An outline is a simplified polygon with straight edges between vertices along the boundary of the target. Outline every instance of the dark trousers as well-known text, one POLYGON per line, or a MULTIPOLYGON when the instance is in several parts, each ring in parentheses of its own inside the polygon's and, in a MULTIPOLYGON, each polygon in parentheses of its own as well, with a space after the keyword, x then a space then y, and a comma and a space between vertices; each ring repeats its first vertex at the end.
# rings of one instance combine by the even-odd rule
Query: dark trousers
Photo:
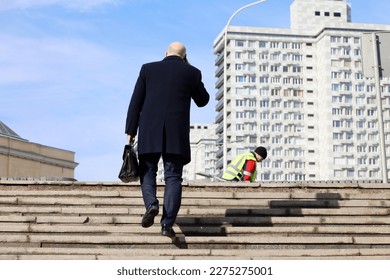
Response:
POLYGON ((151 205, 159 205, 156 193, 156 179, 158 168, 158 163, 161 156, 162 156, 164 165, 164 174, 165 186, 163 208, 163 214, 161 220, 161 225, 173 226, 175 222, 177 215, 181 205, 182 189, 182 181, 183 166, 184 166, 182 158, 178 155, 159 153, 152 153, 150 154, 145 154, 139 155, 140 177, 142 193, 145 206, 147 208, 151 205))

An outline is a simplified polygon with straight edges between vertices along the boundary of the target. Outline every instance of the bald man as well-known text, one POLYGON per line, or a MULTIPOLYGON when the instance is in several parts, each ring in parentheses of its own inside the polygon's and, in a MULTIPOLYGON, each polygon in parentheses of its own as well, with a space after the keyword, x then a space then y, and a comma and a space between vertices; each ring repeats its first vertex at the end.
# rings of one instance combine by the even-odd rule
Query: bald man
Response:
POLYGON ((141 188, 146 211, 142 219, 142 227, 151 227, 154 223, 154 218, 158 215, 160 206, 156 194, 156 177, 159 159, 162 157, 164 165, 164 175, 165 185, 162 217, 160 222, 162 235, 174 238, 175 234, 173 228, 181 203, 183 166, 191 161, 189 136, 190 132, 190 113, 191 99, 199 107, 206 106, 209 100, 209 95, 203 84, 201 71, 190 65, 187 60, 186 48, 181 42, 173 42, 168 47, 163 60, 144 64, 141 68, 128 109, 125 131, 130 141, 134 140, 138 132, 138 152, 140 168, 140 176, 141 188))

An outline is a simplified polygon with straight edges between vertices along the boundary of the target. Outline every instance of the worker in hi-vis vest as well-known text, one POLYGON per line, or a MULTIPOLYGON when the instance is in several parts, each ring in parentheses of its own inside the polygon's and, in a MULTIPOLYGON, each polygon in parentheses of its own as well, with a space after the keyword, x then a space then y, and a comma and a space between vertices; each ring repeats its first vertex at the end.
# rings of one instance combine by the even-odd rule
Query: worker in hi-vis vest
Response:
POLYGON ((261 162, 263 160, 267 158, 267 150, 263 147, 260 146, 255 149, 255 151, 241 154, 236 157, 227 167, 227 169, 221 178, 228 181, 234 181, 255 182, 257 173, 256 172, 256 168, 257 162, 261 162))

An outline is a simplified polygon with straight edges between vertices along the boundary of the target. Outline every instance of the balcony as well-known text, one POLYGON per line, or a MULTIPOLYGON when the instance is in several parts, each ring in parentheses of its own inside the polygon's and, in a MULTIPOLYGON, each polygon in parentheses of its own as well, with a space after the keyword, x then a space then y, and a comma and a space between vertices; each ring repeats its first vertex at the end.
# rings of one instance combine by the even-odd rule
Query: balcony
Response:
POLYGON ((220 99, 222 100, 219 100, 215 108, 216 111, 218 112, 222 111, 222 110, 224 106, 224 99, 220 99))
POLYGON ((215 119, 215 123, 219 123, 222 122, 223 118, 223 111, 222 111, 218 113, 215 119))
POLYGON ((215 88, 219 88, 223 85, 224 81, 224 76, 222 76, 224 75, 220 76, 215 84, 215 88))
POLYGON ((216 66, 222 64, 223 66, 224 55, 224 51, 222 51, 217 57, 215 60, 215 64, 216 66))
POLYGON ((220 64, 216 70, 215 73, 215 77, 218 77, 223 76, 224 70, 224 64, 220 64))
POLYGON ((221 100, 219 99, 223 98, 224 94, 224 90, 223 87, 220 87, 217 92, 215 96, 216 101, 217 100, 221 100))
POLYGON ((224 126, 222 121, 217 127, 216 130, 216 134, 220 134, 223 133, 224 129, 224 126))

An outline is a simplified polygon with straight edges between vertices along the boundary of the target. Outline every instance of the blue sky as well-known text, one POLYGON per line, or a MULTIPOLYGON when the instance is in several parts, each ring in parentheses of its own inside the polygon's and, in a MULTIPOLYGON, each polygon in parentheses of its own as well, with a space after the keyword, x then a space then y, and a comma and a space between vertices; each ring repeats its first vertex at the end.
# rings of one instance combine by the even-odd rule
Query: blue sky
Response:
MULTIPOLYGON (((188 57, 191 63, 202 71, 204 82, 212 98, 209 105, 201 109, 196 109, 193 103, 191 121, 212 123, 216 114, 214 110, 215 102, 213 41, 222 30, 230 16, 239 8, 255 1, 239 0, 0 0, 0 119, 22 137, 32 142, 76 152, 76 160, 79 164, 74 175, 79 181, 117 181, 123 146, 126 142, 124 127, 127 108, 140 67, 143 63, 162 59, 167 46, 173 41, 182 41, 187 47, 188 57)), ((233 21, 231 25, 241 25, 279 27, 289 28, 289 7, 293 0, 270 0, 240 12, 233 21)), ((390 19, 387 14, 390 9, 390 0, 350 0, 352 7, 352 22, 390 24, 390 19)))

